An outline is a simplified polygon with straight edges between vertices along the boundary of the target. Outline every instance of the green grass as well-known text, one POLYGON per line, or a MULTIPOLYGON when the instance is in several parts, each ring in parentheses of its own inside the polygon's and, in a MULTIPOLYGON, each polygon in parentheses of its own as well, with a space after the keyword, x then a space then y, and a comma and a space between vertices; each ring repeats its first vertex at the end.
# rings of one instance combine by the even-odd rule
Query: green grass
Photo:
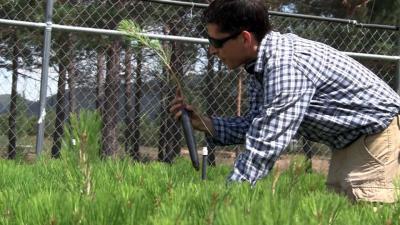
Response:
POLYGON ((365 203, 352 204, 345 198, 326 191, 323 176, 319 174, 305 174, 297 164, 283 174, 273 173, 252 188, 247 184, 226 185, 225 178, 230 169, 227 165, 208 169, 208 180, 202 181, 198 172, 194 171, 187 159, 179 159, 176 164, 170 165, 160 163, 138 164, 122 160, 92 161, 90 165, 91 171, 89 179, 92 183, 90 192, 84 192, 85 173, 80 170, 73 160, 51 160, 44 157, 32 164, 26 164, 16 161, 0 160, 0 224, 230 224, 374 224, 399 224, 400 204, 380 205, 365 203))
POLYGON ((72 115, 69 124, 65 130, 61 159, 53 160, 45 153, 35 162, 26 163, 23 159, 13 161, 0 159, 0 224, 118 224, 225 224, 230 225, 257 224, 322 224, 372 224, 400 224, 400 204, 382 205, 367 203, 352 204, 344 197, 328 192, 325 187, 325 179, 322 174, 304 173, 306 165, 301 158, 295 158, 290 169, 283 173, 275 171, 252 188, 246 183, 241 184, 227 185, 224 180, 230 170, 226 165, 208 169, 208 178, 205 182, 200 179, 200 174, 193 169, 189 160, 180 158, 172 165, 158 163, 142 164, 120 159, 100 160, 99 154, 100 146, 100 118, 97 113, 83 111, 78 115, 72 115), (71 139, 76 139, 76 144, 72 144, 71 139))

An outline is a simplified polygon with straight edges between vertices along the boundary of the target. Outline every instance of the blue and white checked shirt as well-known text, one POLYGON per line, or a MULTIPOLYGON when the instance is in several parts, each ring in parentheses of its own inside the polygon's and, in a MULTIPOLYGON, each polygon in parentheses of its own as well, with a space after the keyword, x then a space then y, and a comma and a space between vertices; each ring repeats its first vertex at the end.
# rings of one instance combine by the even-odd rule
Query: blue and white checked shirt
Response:
POLYGON ((246 150, 237 157, 233 170, 227 181, 247 181, 255 186, 257 180, 267 175, 282 152, 288 145, 297 132, 310 140, 326 144, 334 149, 340 149, 352 142, 362 135, 380 132, 388 126, 394 116, 400 113, 400 97, 388 85, 360 63, 340 52, 324 44, 301 38, 293 34, 282 34, 275 32, 270 32, 265 36, 260 45, 255 66, 255 74, 251 75, 248 87, 250 106, 249 111, 242 117, 211 117, 216 135, 206 138, 210 147, 217 145, 245 144, 246 150))

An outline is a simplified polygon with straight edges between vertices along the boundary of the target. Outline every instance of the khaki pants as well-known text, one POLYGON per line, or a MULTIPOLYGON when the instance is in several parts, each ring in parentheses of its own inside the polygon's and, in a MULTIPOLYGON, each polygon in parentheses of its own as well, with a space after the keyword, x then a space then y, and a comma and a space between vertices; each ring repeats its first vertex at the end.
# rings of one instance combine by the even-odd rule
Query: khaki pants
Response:
POLYGON ((392 203, 396 201, 399 195, 399 184, 396 179, 400 174, 400 116, 396 116, 388 127, 383 131, 379 133, 371 135, 364 135, 359 138, 349 146, 343 149, 339 150, 333 152, 330 164, 327 182, 327 187, 337 192, 344 194, 354 201, 363 201, 392 203))

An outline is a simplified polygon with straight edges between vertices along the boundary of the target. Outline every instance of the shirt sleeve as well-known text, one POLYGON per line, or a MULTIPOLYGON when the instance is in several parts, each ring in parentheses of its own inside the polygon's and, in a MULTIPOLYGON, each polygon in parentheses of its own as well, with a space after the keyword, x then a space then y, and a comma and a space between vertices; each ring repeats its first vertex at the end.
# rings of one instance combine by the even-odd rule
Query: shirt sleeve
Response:
POLYGON ((249 181, 251 185, 255 185, 257 180, 267 175, 283 150, 287 147, 291 140, 295 135, 304 116, 306 110, 315 92, 315 87, 310 79, 293 65, 288 63, 271 70, 265 69, 263 85, 264 90, 262 110, 252 121, 245 138, 246 150, 239 155, 234 164, 234 169, 228 177, 228 181, 249 181))
POLYGON ((242 116, 226 117, 212 117, 212 122, 215 133, 215 136, 206 135, 207 145, 211 148, 217 146, 221 146, 237 144, 242 144, 245 142, 246 134, 250 126, 253 119, 259 112, 259 108, 258 99, 262 98, 262 93, 257 90, 257 86, 259 90, 261 87, 254 77, 250 76, 249 85, 247 90, 249 94, 249 108, 246 113, 242 116))

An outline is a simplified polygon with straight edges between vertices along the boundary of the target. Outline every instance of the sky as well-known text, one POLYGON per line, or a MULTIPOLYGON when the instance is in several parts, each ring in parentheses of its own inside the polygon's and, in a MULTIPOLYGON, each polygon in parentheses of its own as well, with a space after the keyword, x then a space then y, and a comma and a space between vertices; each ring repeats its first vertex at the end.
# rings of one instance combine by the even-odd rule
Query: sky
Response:
MULTIPOLYGON (((38 101, 40 97, 40 86, 41 68, 33 71, 26 71, 19 69, 18 72, 24 74, 28 75, 30 77, 24 76, 18 76, 17 91, 20 96, 24 96, 27 99, 31 101, 38 101)), ((4 68, 0 68, 0 95, 11 94, 12 76, 11 72, 4 68)), ((49 73, 47 93, 47 97, 56 94, 57 90, 57 74, 54 70, 50 69, 49 73)))

